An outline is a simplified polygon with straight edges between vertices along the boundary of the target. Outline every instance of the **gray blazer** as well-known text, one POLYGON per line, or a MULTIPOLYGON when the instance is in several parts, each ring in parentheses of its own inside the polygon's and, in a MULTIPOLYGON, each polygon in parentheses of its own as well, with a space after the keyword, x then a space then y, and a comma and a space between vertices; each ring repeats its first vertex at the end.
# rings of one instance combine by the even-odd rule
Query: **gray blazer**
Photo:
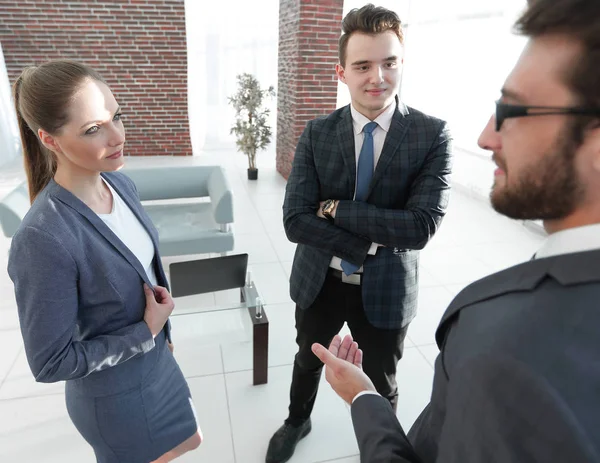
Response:
POLYGON ((352 416, 361 454, 361 462, 579 462, 600 462, 600 252, 590 251, 535 260, 513 267, 474 283, 462 291, 449 306, 436 333, 436 339, 441 352, 436 361, 431 401, 406 436, 386 400, 376 396, 362 396, 352 406, 352 416))
MULTIPOLYGON (((52 180, 36 199, 13 238, 10 250, 8 272, 14 283, 19 317, 28 362, 36 380, 40 382, 52 382, 82 378, 97 372, 112 370, 131 359, 142 356, 154 348, 154 340, 143 318, 146 302, 142 283, 152 286, 139 261, 99 217, 77 198, 52 180)), ((166 286, 167 282, 158 253, 158 234, 142 207, 133 182, 121 173, 101 174, 119 194, 141 222, 151 237, 155 250, 154 264, 159 285, 166 286)), ((168 324, 165 329, 168 337, 170 331, 168 324)), ((115 373, 127 371, 120 367, 115 373)))
POLYGON ((419 253, 439 228, 447 208, 450 190, 451 154, 451 136, 445 122, 424 114, 397 101, 397 106, 365 202, 353 201, 356 175, 356 161, 351 111, 349 104, 327 116, 309 122, 298 143, 290 176, 287 183, 283 211, 284 227, 289 240, 298 244, 294 259, 290 281, 291 298, 303 309, 310 307, 322 288, 332 257, 336 256, 358 265, 364 265, 362 296, 366 317, 376 328, 396 329, 407 325, 415 317, 417 306, 419 253), (316 215, 319 202, 328 199, 339 199, 334 225, 316 215), (372 242, 383 244, 375 256, 367 255, 372 242))

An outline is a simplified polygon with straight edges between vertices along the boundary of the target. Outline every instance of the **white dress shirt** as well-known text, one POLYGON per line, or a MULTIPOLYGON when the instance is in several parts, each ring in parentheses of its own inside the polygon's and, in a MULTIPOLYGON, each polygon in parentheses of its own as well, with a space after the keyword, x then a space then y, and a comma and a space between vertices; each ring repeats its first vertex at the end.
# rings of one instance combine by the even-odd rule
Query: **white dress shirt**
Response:
MULTIPOLYGON (((372 133, 373 137, 374 159, 374 172, 380 158, 387 134, 389 131, 394 113, 396 109, 396 103, 394 102, 388 106, 388 108, 374 120, 378 125, 372 133)), ((363 127, 372 121, 359 112, 351 105, 351 112, 353 127, 355 151, 356 173, 358 170, 358 163, 363 143, 364 137, 363 127)), ((341 271, 341 258, 334 256, 330 263, 330 267, 341 271)), ((380 244, 372 243, 370 248, 367 254, 375 255, 380 244)), ((357 273, 362 273, 363 267, 361 266, 357 273)), ((357 176, 355 178, 355 193, 356 189, 357 176)))
POLYGON ((119 195, 108 182, 104 181, 112 193, 113 201, 113 206, 112 211, 108 214, 97 214, 105 223, 135 256, 140 262, 153 286, 157 285, 157 279, 153 264, 155 253, 153 244, 149 234, 135 215, 119 195))
POLYGON ((593 224, 564 230, 549 235, 535 256, 536 259, 563 254, 574 253, 600 249, 600 224, 593 224))

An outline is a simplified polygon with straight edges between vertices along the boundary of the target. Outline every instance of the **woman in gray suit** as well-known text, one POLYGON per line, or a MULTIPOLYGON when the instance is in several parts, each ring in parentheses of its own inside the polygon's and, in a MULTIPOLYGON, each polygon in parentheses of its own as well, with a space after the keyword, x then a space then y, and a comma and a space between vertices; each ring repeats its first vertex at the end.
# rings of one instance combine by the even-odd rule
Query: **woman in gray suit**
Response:
POLYGON ((14 94, 32 205, 11 243, 8 271, 14 283, 20 322, 28 361, 37 382, 66 381, 66 401, 69 414, 76 428, 92 447, 99 463, 130 463, 167 462, 199 446, 201 438, 188 386, 172 354, 168 318, 174 307, 158 251, 158 234, 141 206, 134 183, 118 171, 123 165, 124 130, 119 105, 100 75, 87 67, 72 61, 55 61, 25 69, 14 85, 14 94))

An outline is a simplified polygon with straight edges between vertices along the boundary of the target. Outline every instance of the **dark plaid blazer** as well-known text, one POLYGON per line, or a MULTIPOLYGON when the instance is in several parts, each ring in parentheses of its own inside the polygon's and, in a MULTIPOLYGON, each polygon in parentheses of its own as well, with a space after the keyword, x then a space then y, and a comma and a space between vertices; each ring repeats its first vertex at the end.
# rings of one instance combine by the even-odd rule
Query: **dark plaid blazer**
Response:
POLYGON ((356 173, 354 137, 350 106, 340 108, 328 116, 310 121, 300 137, 287 186, 283 208, 284 227, 289 240, 298 244, 294 259, 290 283, 291 298, 302 308, 309 307, 320 292, 332 257, 336 256, 358 265, 364 265, 362 288, 365 311, 370 323, 379 328, 397 328, 407 325, 416 314, 418 282, 418 250, 422 249, 438 229, 446 210, 450 193, 451 151, 451 138, 445 122, 408 107, 399 100, 365 202, 353 201, 356 173), (316 216, 319 202, 328 199, 340 199, 334 223, 316 216), (367 254, 372 242, 383 245, 374 256, 367 254))

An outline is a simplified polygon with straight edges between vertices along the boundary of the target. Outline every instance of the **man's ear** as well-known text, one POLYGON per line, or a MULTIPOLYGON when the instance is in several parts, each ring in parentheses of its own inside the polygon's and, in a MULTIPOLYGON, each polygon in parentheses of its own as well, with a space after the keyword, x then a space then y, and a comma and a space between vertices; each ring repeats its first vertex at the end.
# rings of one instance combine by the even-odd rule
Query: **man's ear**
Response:
POLYGON ((341 64, 336 64, 335 70, 339 80, 344 83, 346 83, 345 74, 345 70, 342 66, 341 64))
POLYGON ((49 150, 55 153, 62 153, 61 149, 54 137, 40 128, 38 131, 38 136, 44 146, 49 150))

